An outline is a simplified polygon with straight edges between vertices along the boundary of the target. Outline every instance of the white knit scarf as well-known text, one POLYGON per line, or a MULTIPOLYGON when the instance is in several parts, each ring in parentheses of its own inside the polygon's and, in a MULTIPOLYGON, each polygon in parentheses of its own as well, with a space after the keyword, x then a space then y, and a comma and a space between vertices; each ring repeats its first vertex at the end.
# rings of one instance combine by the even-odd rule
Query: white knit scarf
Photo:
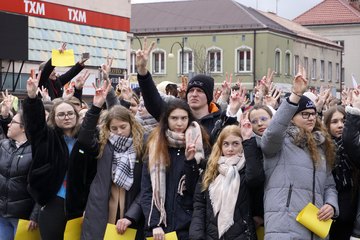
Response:
POLYGON ((133 172, 136 160, 136 153, 133 146, 133 140, 130 136, 129 138, 110 133, 109 140, 114 148, 112 164, 112 180, 116 185, 125 189, 128 191, 131 187, 133 183, 134 177, 133 172))
MULTIPOLYGON (((160 155, 160 159, 155 159, 156 145, 161 144, 161 140, 158 138, 153 141, 149 143, 149 165, 152 188, 153 193, 151 207, 148 221, 148 225, 150 225, 150 220, 154 204, 160 213, 160 217, 158 225, 163 224, 167 227, 166 213, 165 209, 166 191, 166 167, 164 161, 164 157, 160 155)), ((166 131, 166 135, 168 142, 169 147, 182 148, 187 146, 190 144, 195 144, 196 148, 196 152, 195 157, 198 163, 204 158, 204 154, 203 147, 201 131, 199 124, 195 122, 191 122, 185 133, 177 133, 170 130, 169 129, 166 131)), ((181 191, 185 190, 183 186, 185 186, 185 179, 183 176, 178 184, 181 191)))
POLYGON ((228 158, 223 156, 219 158, 218 165, 218 170, 220 174, 216 177, 214 181, 209 185, 209 194, 215 218, 218 213, 218 230, 219 238, 221 238, 226 231, 235 223, 233 219, 235 206, 237 201, 238 195, 240 188, 240 178, 239 171, 244 167, 245 163, 245 158, 243 154, 241 155, 228 158))

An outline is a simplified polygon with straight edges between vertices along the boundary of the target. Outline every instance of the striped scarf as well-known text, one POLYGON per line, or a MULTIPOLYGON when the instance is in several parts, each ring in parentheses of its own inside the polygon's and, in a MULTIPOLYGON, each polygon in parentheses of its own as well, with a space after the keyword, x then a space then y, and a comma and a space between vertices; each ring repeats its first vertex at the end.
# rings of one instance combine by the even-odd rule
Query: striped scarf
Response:
POLYGON ((112 164, 112 180, 116 185, 125 189, 128 191, 131 187, 133 183, 134 177, 133 172, 136 160, 136 153, 133 146, 133 140, 130 136, 129 138, 110 133, 109 140, 113 147, 114 148, 112 164))

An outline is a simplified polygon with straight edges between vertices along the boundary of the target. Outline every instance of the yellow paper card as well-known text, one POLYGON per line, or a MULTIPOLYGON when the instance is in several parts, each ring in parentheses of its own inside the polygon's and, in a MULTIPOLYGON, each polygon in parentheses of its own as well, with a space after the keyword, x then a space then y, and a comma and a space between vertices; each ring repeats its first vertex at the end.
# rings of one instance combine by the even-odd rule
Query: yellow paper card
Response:
POLYGON ((330 219, 326 221, 319 221, 317 217, 317 214, 319 210, 316 206, 311 203, 309 203, 305 208, 300 211, 296 218, 296 222, 297 221, 314 233, 320 237, 324 239, 328 234, 332 223, 332 219, 330 219))
POLYGON ((64 234, 64 240, 80 240, 82 225, 83 221, 83 217, 79 217, 68 221, 67 222, 64 234))
POLYGON ((257 228, 256 231, 257 239, 260 240, 264 240, 264 228, 265 227, 261 226, 257 228))
POLYGON ((52 52, 52 66, 57 66, 62 67, 71 66, 75 65, 75 58, 73 49, 66 50, 61 53, 57 50, 53 49, 52 52))
MULTIPOLYGON (((177 236, 175 231, 165 234, 165 240, 178 240, 177 236)), ((145 239, 149 240, 154 240, 154 238, 152 237, 149 237, 145 239)))
POLYGON ((104 240, 135 240, 137 230, 136 229, 128 228, 127 229, 123 235, 117 233, 116 226, 113 224, 109 224, 108 222, 105 233, 104 240))
POLYGON ((40 233, 38 227, 37 229, 32 231, 28 231, 29 222, 31 221, 19 219, 17 227, 16 235, 15 236, 15 240, 40 240, 40 233))

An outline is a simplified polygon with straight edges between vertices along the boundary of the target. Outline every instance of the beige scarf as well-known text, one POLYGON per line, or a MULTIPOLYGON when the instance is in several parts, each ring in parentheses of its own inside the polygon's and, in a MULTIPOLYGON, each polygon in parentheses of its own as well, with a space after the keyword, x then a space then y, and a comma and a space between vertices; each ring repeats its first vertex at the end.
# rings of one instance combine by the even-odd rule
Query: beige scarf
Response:
POLYGON ((245 163, 245 158, 243 154, 239 156, 235 156, 229 158, 221 156, 218 162, 218 170, 220 174, 216 177, 214 181, 209 185, 209 194, 215 217, 218 213, 218 230, 219 238, 221 238, 226 231, 235 223, 233 219, 235 206, 237 201, 238 195, 240 188, 240 178, 239 171, 244 167, 245 163))
MULTIPOLYGON (((159 227, 162 223, 167 226, 165 206, 166 192, 166 167, 164 161, 164 157, 160 155, 160 159, 155 159, 156 146, 161 143, 161 139, 154 139, 149 145, 149 165, 152 188, 153 193, 151 207, 148 222, 149 227, 154 204, 158 210, 160 214, 160 218, 158 224, 159 227)), ((178 133, 168 130, 166 131, 166 135, 168 142, 169 147, 181 148, 195 143, 196 149, 195 158, 198 163, 204 158, 204 154, 203 147, 201 131, 199 124, 195 122, 191 122, 185 133, 178 133)), ((180 189, 184 190, 185 183, 185 179, 183 175, 179 183, 180 189)))

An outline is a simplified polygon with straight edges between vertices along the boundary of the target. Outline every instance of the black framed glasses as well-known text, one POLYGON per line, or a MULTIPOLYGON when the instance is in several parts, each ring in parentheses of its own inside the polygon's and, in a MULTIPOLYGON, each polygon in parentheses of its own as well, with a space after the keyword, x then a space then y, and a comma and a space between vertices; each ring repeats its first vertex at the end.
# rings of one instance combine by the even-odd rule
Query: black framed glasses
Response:
POLYGON ((56 117, 61 120, 64 120, 67 116, 69 119, 73 119, 75 116, 75 112, 73 111, 69 112, 66 113, 64 112, 60 112, 56 114, 56 117))
POLYGON ((310 119, 310 117, 316 118, 316 113, 314 112, 301 112, 301 115, 303 119, 310 119))

